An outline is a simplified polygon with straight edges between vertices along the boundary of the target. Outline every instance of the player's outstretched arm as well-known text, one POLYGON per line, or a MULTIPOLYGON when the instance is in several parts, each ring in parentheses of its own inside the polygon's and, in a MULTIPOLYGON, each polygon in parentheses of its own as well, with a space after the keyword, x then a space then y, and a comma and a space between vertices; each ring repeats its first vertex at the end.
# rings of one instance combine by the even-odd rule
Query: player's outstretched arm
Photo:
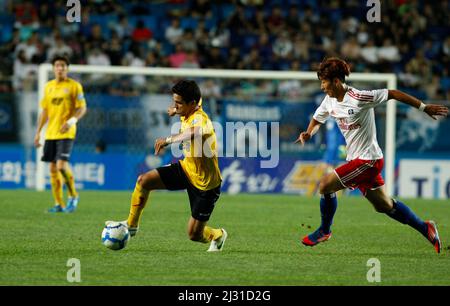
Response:
POLYGON ((394 99, 414 107, 424 112, 432 118, 436 120, 436 116, 447 116, 449 111, 448 107, 443 105, 433 104, 426 104, 416 98, 401 91, 397 90, 389 90, 388 99, 394 99))
POLYGON ((173 143, 178 143, 183 141, 192 139, 196 137, 202 137, 202 131, 200 127, 196 126, 186 130, 182 133, 164 138, 158 138, 155 142, 155 155, 158 155, 161 150, 165 147, 173 143))
POLYGON ((310 122, 308 127, 306 131, 301 132, 296 141, 294 142, 297 143, 301 143, 303 146, 306 141, 307 141, 315 134, 316 134, 322 124, 323 123, 321 123, 313 118, 310 122))

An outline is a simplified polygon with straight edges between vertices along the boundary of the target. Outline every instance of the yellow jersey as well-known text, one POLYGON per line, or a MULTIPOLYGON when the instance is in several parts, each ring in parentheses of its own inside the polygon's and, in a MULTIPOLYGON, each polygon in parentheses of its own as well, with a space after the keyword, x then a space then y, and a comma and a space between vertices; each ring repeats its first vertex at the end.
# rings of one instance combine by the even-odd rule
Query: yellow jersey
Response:
POLYGON ((42 109, 47 110, 48 118, 48 124, 45 139, 47 140, 70 139, 74 139, 76 134, 76 124, 71 127, 66 133, 61 133, 60 130, 64 123, 73 116, 74 116, 76 108, 86 107, 86 102, 84 96, 83 89, 80 83, 72 79, 68 78, 66 80, 59 82, 52 80, 47 83, 44 90, 44 96, 40 103, 42 109))
POLYGON ((206 113, 205 113, 200 106, 194 113, 187 118, 181 117, 181 127, 180 132, 183 133, 184 131, 193 127, 201 127, 202 133, 201 138, 184 141, 182 142, 184 158, 180 163, 186 175, 193 186, 200 190, 210 190, 218 187, 221 183, 222 179, 218 163, 218 158, 216 148, 216 135, 211 121, 206 113))

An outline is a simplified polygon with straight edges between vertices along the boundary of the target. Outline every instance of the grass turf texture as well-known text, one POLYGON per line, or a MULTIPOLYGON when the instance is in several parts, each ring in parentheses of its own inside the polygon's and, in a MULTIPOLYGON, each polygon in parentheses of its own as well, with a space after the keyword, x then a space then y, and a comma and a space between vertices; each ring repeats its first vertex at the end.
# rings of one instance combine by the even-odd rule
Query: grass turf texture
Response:
POLYGON ((302 236, 314 230, 320 224, 319 199, 285 195, 222 195, 209 222, 210 226, 227 228, 229 236, 222 253, 207 253, 208 245, 189 241, 186 234, 187 221, 190 215, 187 193, 153 192, 144 213, 140 231, 122 251, 112 251, 102 245, 100 236, 105 220, 124 220, 128 214, 131 192, 82 192, 78 210, 71 214, 51 214, 46 212, 52 202, 50 192, 41 193, 22 190, 2 190, 0 200, 2 237, 0 251, 0 285, 72 285, 65 279, 69 269, 66 265, 69 258, 79 258, 81 266, 81 285, 321 285, 450 285, 450 249, 446 242, 450 236, 450 205, 448 201, 414 200, 405 201, 422 219, 432 219, 437 222, 444 250, 438 256, 428 241, 414 230, 374 211, 363 197, 340 197, 331 240, 312 248, 303 246, 299 241, 302 236), (367 262, 372 257, 381 261, 381 283, 367 283, 366 276, 368 269, 367 262))

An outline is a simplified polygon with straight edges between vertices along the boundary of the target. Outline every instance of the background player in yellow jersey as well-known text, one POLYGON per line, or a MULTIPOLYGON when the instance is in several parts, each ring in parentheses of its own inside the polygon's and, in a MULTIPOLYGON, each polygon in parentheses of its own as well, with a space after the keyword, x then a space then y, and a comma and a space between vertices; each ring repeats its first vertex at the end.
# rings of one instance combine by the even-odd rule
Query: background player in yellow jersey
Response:
MULTIPOLYGON (((120 222, 128 227, 131 237, 135 235, 138 229, 142 213, 148 199, 150 191, 159 189, 176 190, 182 190, 186 189, 189 196, 191 211, 191 216, 188 222, 188 235, 191 240, 204 243, 210 243, 209 252, 222 251, 228 233, 223 229, 214 229, 206 225, 219 197, 222 179, 220 172, 216 150, 216 136, 211 122, 206 113, 202 110, 200 89, 194 81, 186 80, 181 80, 173 86, 172 91, 175 107, 171 107, 168 112, 170 116, 177 114, 181 117, 181 128, 179 134, 155 140, 155 154, 159 153, 161 149, 172 143, 182 143, 185 158, 179 162, 155 169, 139 176, 131 200, 131 205, 128 220, 120 222)), ((114 221, 106 221, 107 225, 114 221)))
POLYGON ((67 77, 68 71, 69 61, 66 57, 60 56, 56 56, 52 61, 55 78, 47 83, 44 90, 44 96, 40 103, 42 111, 39 117, 34 143, 36 147, 40 147, 40 133, 44 125, 48 122, 45 138, 42 161, 49 162, 51 187, 53 196, 55 201, 55 206, 49 209, 49 212, 73 212, 78 205, 79 197, 75 187, 74 177, 68 163, 76 134, 76 123, 83 117, 86 112, 86 104, 81 84, 67 77), (66 206, 63 197, 63 181, 66 185, 68 190, 68 202, 66 206))

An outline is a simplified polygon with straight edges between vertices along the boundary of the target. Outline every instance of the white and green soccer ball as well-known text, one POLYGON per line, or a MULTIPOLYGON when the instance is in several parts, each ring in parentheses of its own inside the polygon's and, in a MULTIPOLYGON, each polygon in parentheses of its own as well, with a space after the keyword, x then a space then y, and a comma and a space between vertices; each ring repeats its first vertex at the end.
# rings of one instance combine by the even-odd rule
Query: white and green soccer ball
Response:
POLYGON ((114 250, 118 250, 122 249, 126 246, 130 239, 130 234, 127 227, 123 224, 118 222, 114 222, 105 226, 103 230, 101 235, 102 243, 108 248, 114 250))

